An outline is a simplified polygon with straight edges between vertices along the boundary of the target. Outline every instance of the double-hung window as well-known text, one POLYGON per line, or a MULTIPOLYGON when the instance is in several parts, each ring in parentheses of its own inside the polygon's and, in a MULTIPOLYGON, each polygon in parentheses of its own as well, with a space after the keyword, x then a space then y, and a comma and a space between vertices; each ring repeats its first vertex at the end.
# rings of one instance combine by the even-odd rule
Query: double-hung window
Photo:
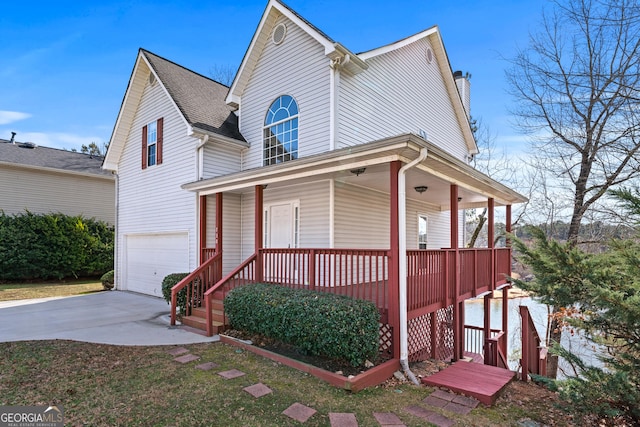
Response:
POLYGON ((142 128, 142 169, 146 169, 148 167, 161 164, 162 162, 163 127, 163 118, 149 123, 142 128))

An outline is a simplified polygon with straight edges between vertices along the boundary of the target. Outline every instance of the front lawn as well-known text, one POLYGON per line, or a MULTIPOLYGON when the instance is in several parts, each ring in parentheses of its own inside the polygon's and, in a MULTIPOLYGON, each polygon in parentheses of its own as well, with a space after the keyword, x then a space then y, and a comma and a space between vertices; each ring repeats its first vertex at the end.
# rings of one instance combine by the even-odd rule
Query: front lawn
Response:
POLYGON ((96 292, 104 290, 100 280, 79 280, 77 281, 56 282, 34 283, 22 283, 0 284, 0 301, 5 301, 40 298, 69 296, 96 292))
MULTIPOLYGON (((251 353, 220 343, 197 344, 185 346, 192 354, 200 356, 200 361, 180 364, 166 351, 174 347, 130 347, 102 345, 57 340, 53 341, 0 343, 0 405, 29 405, 60 404, 64 406, 66 425, 123 426, 295 426, 302 425, 281 413, 296 401, 317 410, 304 426, 328 426, 330 412, 354 412, 360 426, 378 426, 373 412, 394 412, 407 427, 426 425, 425 421, 405 411, 408 406, 416 405, 437 411, 421 402, 434 389, 393 382, 354 394, 331 386, 313 377, 251 353), (274 392, 256 399, 242 389, 261 382, 274 392), (242 370, 247 375, 226 381, 216 373, 231 369, 242 370), (209 371, 196 370, 195 365, 211 361, 220 365, 209 371)), ((445 414, 462 426, 516 426, 518 420, 530 418, 552 425, 567 425, 567 417, 553 408, 554 395, 532 384, 513 383, 494 408, 479 407, 467 415, 445 414)))

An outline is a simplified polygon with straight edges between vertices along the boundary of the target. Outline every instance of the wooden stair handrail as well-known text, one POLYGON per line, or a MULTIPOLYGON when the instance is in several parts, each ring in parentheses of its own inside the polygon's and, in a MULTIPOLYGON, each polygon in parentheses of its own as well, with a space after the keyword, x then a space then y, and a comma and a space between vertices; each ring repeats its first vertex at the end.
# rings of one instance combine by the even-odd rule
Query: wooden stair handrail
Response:
POLYGON ((171 325, 175 325, 176 320, 177 300, 177 294, 190 283, 196 279, 204 270, 216 262, 222 260, 222 253, 217 253, 203 263, 197 268, 183 279, 171 288, 171 325))
POLYGON ((522 336, 521 365, 522 371, 521 380, 526 382, 529 373, 546 376, 547 371, 546 367, 547 349, 543 345, 529 312, 528 307, 520 305, 519 309, 522 320, 522 336))
POLYGON ((213 295, 216 291, 224 286, 240 272, 251 264, 256 262, 257 257, 257 253, 254 253, 242 263, 232 271, 220 280, 205 292, 204 297, 206 312, 206 332, 207 336, 213 336, 212 311, 212 299, 213 295))

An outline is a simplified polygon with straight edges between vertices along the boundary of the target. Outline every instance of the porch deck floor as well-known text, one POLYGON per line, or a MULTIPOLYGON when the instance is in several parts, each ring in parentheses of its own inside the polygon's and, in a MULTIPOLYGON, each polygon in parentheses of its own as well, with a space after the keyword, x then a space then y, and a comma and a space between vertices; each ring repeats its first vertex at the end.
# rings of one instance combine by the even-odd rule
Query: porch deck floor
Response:
POLYGON ((458 361, 441 371, 428 377, 423 378, 422 381, 426 385, 446 388, 457 393, 473 397, 486 405, 490 406, 494 404, 499 394, 515 376, 515 372, 505 369, 488 365, 458 361))

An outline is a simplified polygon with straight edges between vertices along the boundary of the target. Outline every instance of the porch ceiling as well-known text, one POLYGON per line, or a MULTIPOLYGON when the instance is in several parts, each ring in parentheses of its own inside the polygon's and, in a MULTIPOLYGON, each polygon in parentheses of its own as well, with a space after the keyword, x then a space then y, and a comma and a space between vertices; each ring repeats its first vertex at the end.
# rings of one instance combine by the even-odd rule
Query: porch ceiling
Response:
POLYGON ((276 165, 253 169, 229 175, 184 184, 182 188, 205 195, 223 192, 252 192, 255 185, 267 185, 271 188, 327 179, 335 179, 336 185, 349 184, 388 193, 390 184, 389 173, 389 162, 397 160, 407 163, 416 158, 421 148, 427 147, 429 153, 427 159, 407 173, 407 198, 417 200, 446 211, 450 206, 450 184, 459 185, 460 208, 485 207, 489 197, 495 198, 496 205, 516 204, 526 201, 525 197, 497 182, 416 135, 407 134, 303 158, 276 165), (415 191, 415 186, 427 186, 428 190, 421 194, 415 191), (357 176, 351 171, 360 168, 365 168, 364 172, 357 176))

